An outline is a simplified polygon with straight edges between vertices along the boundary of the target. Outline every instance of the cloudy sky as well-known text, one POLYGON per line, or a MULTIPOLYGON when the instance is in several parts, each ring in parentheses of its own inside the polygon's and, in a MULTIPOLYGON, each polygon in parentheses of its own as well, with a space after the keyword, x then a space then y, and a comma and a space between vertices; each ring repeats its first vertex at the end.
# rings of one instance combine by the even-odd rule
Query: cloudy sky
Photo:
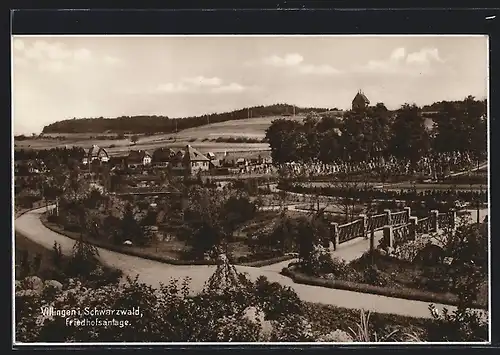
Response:
POLYGON ((360 88, 373 103, 384 102, 391 110, 405 103, 428 104, 440 100, 461 99, 470 94, 483 99, 487 94, 487 38, 482 36, 466 37, 359 37, 158 37, 39 37, 14 36, 13 41, 13 105, 15 134, 39 133, 45 124, 69 118, 151 114, 179 117, 226 111, 250 106, 277 103, 287 103, 305 106, 349 108, 353 97, 360 88))

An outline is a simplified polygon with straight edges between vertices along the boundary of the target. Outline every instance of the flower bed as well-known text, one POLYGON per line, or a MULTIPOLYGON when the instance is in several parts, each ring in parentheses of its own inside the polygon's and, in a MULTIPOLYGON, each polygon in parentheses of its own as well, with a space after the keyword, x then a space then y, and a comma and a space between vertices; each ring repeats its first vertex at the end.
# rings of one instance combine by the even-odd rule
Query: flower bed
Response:
MULTIPOLYGON (((398 288, 375 286, 367 284, 340 280, 333 280, 307 275, 292 268, 283 268, 281 273, 285 276, 292 278, 294 282, 302 284, 345 290, 357 292, 373 294, 390 297, 419 301, 439 303, 456 306, 458 302, 458 296, 450 294, 442 294, 407 288, 398 288)), ((479 309, 487 309, 487 305, 477 303, 472 306, 479 309)))

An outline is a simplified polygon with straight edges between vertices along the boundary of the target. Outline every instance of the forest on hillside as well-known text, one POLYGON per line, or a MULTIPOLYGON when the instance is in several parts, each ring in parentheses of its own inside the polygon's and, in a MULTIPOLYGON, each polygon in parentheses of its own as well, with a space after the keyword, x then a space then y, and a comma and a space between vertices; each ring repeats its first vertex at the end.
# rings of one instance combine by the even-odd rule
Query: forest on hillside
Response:
MULTIPOLYGON (((258 106, 246 108, 229 112, 211 114, 182 118, 170 118, 166 116, 125 116, 114 118, 77 118, 60 121, 48 125, 43 128, 43 133, 119 133, 142 134, 165 133, 172 133, 186 129, 213 123, 251 118, 271 116, 290 115, 293 113, 293 106, 286 104, 276 104, 268 106, 258 106)), ((295 114, 305 114, 311 112, 323 112, 329 110, 325 108, 309 108, 295 107, 295 114)))

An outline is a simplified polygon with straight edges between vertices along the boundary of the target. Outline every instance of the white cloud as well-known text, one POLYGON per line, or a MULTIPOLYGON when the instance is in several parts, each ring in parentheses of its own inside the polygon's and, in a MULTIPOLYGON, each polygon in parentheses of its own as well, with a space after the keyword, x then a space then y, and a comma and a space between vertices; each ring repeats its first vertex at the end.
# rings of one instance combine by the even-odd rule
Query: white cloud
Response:
POLYGON ((405 48, 401 47, 399 48, 397 48, 392 52, 390 57, 391 61, 399 61, 405 58, 406 53, 405 48))
POLYGON ((217 77, 211 77, 197 76, 195 77, 186 77, 181 79, 177 82, 169 82, 158 85, 154 91, 162 93, 177 93, 181 92, 186 93, 235 93, 244 91, 247 88, 237 83, 233 82, 228 84, 224 84, 223 80, 217 77))
POLYGON ((212 91, 212 92, 217 93, 237 93, 241 92, 245 90, 245 87, 237 83, 234 83, 233 81, 233 83, 226 85, 221 86, 213 88, 212 91))
POLYGON ((50 42, 43 40, 38 40, 30 44, 20 39, 14 39, 14 47, 16 50, 14 62, 23 63, 26 61, 34 61, 34 67, 38 67, 42 71, 55 73, 64 72, 70 70, 75 70, 86 63, 103 63, 113 65, 120 62, 119 58, 107 55, 95 59, 93 53, 87 48, 69 48, 64 43, 58 42, 50 42))
POLYGON ((440 58, 439 52, 437 48, 424 48, 420 50, 420 51, 408 54, 406 61, 409 63, 423 64, 427 64, 433 61, 440 62, 444 62, 444 60, 440 58))
POLYGON ((208 86, 210 87, 215 86, 219 86, 223 83, 221 79, 217 77, 207 78, 203 76, 196 76, 198 77, 183 78, 182 81, 194 86, 200 87, 204 87, 208 86))
POLYGON ((189 91, 189 88, 185 86, 181 83, 175 84, 177 83, 166 83, 158 85, 157 90, 157 91, 165 93, 170 93, 185 92, 189 91))
POLYGON ((304 74, 310 74, 327 75, 338 74, 341 72, 340 71, 333 67, 329 65, 320 65, 314 66, 316 65, 306 64, 308 65, 303 65, 299 67, 299 71, 304 74))
POLYGON ((268 65, 280 67, 292 66, 296 66, 303 62, 303 58, 300 54, 296 53, 292 53, 290 54, 286 54, 286 55, 282 57, 275 55, 265 58, 264 58, 263 62, 268 65))
POLYGON ((362 66, 355 68, 354 71, 365 73, 394 74, 401 74, 416 75, 429 74, 433 72, 433 64, 446 62, 440 57, 438 48, 423 48, 416 52, 406 53, 406 49, 401 47, 393 50, 387 60, 372 60, 362 66))
MULTIPOLYGON (((265 65, 276 67, 290 68, 290 69, 302 74, 321 75, 331 75, 340 73, 340 71, 330 65, 326 64, 314 65, 315 64, 304 63, 304 59, 303 56, 297 53, 291 53, 283 56, 282 57, 275 55, 270 56, 263 59, 262 62, 265 65)), ((246 65, 253 65, 256 63, 248 62, 247 61, 246 65)))

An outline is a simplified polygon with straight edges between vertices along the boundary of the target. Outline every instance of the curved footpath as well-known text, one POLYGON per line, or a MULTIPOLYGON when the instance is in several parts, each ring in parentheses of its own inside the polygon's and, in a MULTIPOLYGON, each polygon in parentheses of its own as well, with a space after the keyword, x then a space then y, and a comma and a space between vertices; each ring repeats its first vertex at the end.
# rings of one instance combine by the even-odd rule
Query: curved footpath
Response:
MULTIPOLYGON (((260 276, 265 276, 270 280, 292 288, 303 301, 323 303, 353 309, 363 309, 375 312, 401 315, 406 316, 427 318, 431 317, 428 307, 429 303, 388 297, 300 284, 296 284, 289 278, 278 273, 291 261, 284 262, 260 268, 254 267, 236 266, 238 271, 247 273, 250 279, 254 280, 260 276)), ((160 283, 167 284, 171 278, 181 279, 187 277, 191 278, 191 287, 194 292, 200 290, 215 270, 214 266, 197 265, 185 266, 171 265, 110 251, 102 248, 98 248, 101 261, 108 266, 120 269, 127 275, 133 277, 139 274, 139 280, 154 287, 158 287, 160 283)), ((55 241, 61 245, 63 253, 70 254, 75 241, 52 231, 44 226, 40 220, 40 215, 47 210, 43 207, 26 213, 15 220, 15 230, 37 243, 51 250, 55 241)), ((441 310, 444 306, 436 303, 437 308, 441 310)), ((447 306, 451 311, 456 308, 452 306, 447 306)))

